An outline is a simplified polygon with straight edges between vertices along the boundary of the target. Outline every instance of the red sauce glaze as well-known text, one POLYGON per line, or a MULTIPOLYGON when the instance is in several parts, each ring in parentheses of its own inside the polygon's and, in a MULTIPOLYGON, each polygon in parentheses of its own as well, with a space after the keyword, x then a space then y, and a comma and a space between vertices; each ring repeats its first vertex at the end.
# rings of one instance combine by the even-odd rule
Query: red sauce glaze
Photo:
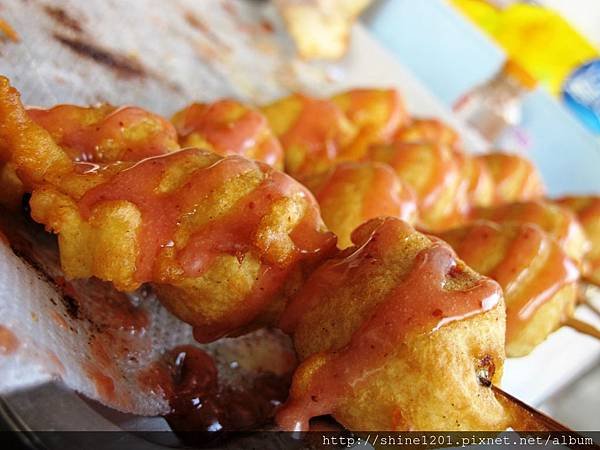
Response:
POLYGON ((213 151, 221 155, 238 154, 261 161, 274 166, 282 164, 283 152, 278 140, 272 135, 266 118, 259 112, 233 100, 224 99, 211 104, 193 104, 177 115, 175 121, 179 135, 184 139, 192 134, 197 133, 211 144, 213 151), (232 112, 236 112, 240 109, 244 109, 243 113, 236 118, 232 118, 232 112))
POLYGON ((460 148, 460 138, 456 131, 437 119, 414 119, 408 126, 398 129, 393 139, 400 142, 413 142, 417 143, 421 142, 442 145, 447 145, 456 149, 460 148))
MULTIPOLYGON (((343 197, 346 187, 360 185, 360 176, 368 176, 370 181, 360 200, 362 207, 362 217, 363 221, 382 216, 397 217, 409 222, 415 221, 416 213, 416 198, 412 188, 400 181, 394 171, 388 165, 380 163, 357 163, 347 162, 336 165, 327 178, 315 192, 316 199, 322 207, 329 202, 333 203, 337 200, 349 200, 343 197)), ((352 199, 356 201, 360 199, 352 199)))
MULTIPOLYGON (((546 235, 537 226, 530 224, 519 225, 517 234, 511 242, 507 251, 501 262, 489 272, 485 274, 498 282, 504 290, 507 308, 507 338, 509 339, 524 326, 537 310, 564 286, 577 281, 579 273, 575 263, 567 256, 557 243, 546 235), (527 280, 527 275, 534 260, 548 252, 549 256, 544 265, 536 272, 535 280, 527 280)), ((455 249, 458 255, 468 264, 474 259, 474 255, 480 252, 489 245, 491 236, 501 232, 500 226, 490 223, 481 223, 470 227, 469 231, 455 249)))
POLYGON ((225 254, 237 256, 241 260, 249 251, 259 256, 263 265, 252 292, 246 299, 242 307, 229 317, 229 322, 214 329, 197 330, 197 338, 202 341, 212 340, 247 322, 260 312, 284 282, 289 271, 299 262, 322 258, 335 247, 336 237, 323 229, 316 201, 307 190, 288 176, 273 169, 268 165, 233 156, 217 160, 213 164, 195 171, 181 187, 171 192, 159 193, 155 191, 162 177, 171 164, 208 153, 198 149, 189 149, 168 155, 147 159, 119 173, 107 182, 87 192, 78 204, 85 219, 89 217, 95 205, 109 200, 126 200, 136 205, 141 212, 143 222, 139 237, 140 249, 137 263, 136 278, 140 283, 152 281, 169 282, 163 279, 157 261, 162 251, 172 250, 175 233, 184 214, 194 212, 202 201, 229 179, 250 171, 260 171, 264 176, 263 181, 222 216, 203 225, 194 231, 185 246, 176 249, 176 261, 187 277, 201 276, 211 265, 215 257, 225 254), (257 233, 261 220, 269 211, 275 201, 300 193, 308 203, 304 216, 289 235, 295 245, 284 261, 278 260, 266 250, 257 246, 257 233))
POLYGON ((350 98, 350 104, 346 112, 347 116, 355 123, 360 123, 369 119, 365 117, 374 107, 374 103, 383 101, 386 105, 386 109, 388 113, 387 120, 381 124, 378 134, 379 143, 388 141, 399 127, 406 125, 409 119, 401 97, 398 91, 394 89, 383 90, 363 89, 352 89, 346 93, 350 98))
POLYGON ((313 173, 320 168, 328 167, 334 163, 342 147, 342 137, 343 133, 340 129, 340 123, 346 119, 341 109, 331 101, 311 98, 297 94, 297 98, 301 100, 302 106, 298 116, 291 126, 280 138, 283 148, 288 151, 293 148, 300 148, 306 152, 303 162, 296 168, 292 168, 295 173, 313 173))
POLYGON ((290 374, 278 376, 271 373, 255 374, 255 380, 247 387, 238 386, 234 388, 220 385, 217 368, 209 355, 196 347, 190 346, 179 346, 166 353, 161 360, 151 365, 140 377, 140 382, 155 392, 159 391, 163 393, 169 402, 171 410, 166 419, 175 431, 185 432, 220 431, 233 430, 238 431, 251 429, 267 423, 273 417, 275 409, 286 397, 290 381, 290 374))
POLYGON ((490 208, 474 209, 470 215, 472 219, 483 219, 503 223, 510 222, 535 224, 547 232, 562 245, 568 244, 573 237, 581 232, 579 223, 575 217, 569 210, 551 205, 541 200, 531 200, 533 201, 511 203, 490 208))
MULTIPOLYGON (((338 401, 342 398, 372 371, 381 366, 410 335, 433 332, 446 324, 488 311, 496 306, 502 297, 500 287, 492 280, 484 278, 465 291, 451 291, 444 288, 446 279, 457 275, 456 257, 450 247, 439 241, 419 253, 410 272, 386 296, 382 302, 375 306, 371 314, 353 334, 349 343, 339 350, 325 353, 326 362, 312 374, 309 388, 298 396, 292 387, 290 398, 277 414, 277 422, 285 430, 307 430, 309 418, 334 412, 338 401)), ((330 261, 317 269, 298 296, 293 299, 282 319, 282 327, 288 331, 294 330, 298 318, 320 300, 316 292, 326 289, 332 290, 341 283, 352 283, 360 274, 360 267, 381 260, 387 249, 393 248, 399 229, 405 234, 408 224, 390 218, 371 221, 362 227, 375 227, 367 240, 352 253, 343 258, 330 261)), ((316 353, 312 358, 322 356, 316 353)))
POLYGON ((496 186, 496 195, 495 202, 498 204, 517 201, 522 201, 534 199, 542 197, 545 192, 545 188, 538 172, 532 162, 518 155, 505 153, 491 153, 475 156, 485 163, 492 175, 496 186))
POLYGON ((18 339, 15 335, 11 330, 4 326, 0 325, 0 354, 5 356, 14 353, 18 348, 20 344, 18 339))
POLYGON ((166 119, 137 107, 127 106, 116 108, 107 105, 94 108, 88 108, 71 105, 59 105, 49 109, 29 109, 28 114, 36 123, 45 128, 74 161, 102 162, 125 161, 137 161, 144 158, 164 154, 178 149, 176 129, 166 119), (137 138, 133 140, 130 135, 134 129, 139 130, 134 133, 137 138), (137 135, 143 135, 142 139, 137 135))
MULTIPOLYGON (((386 150, 384 146, 380 152, 377 148, 372 149, 376 160, 388 163, 396 172, 402 180, 408 176, 407 171, 420 167, 423 152, 428 151, 431 155, 431 163, 428 168, 425 181, 411 187, 415 189, 419 202, 419 208, 425 211, 435 206, 440 199, 448 189, 454 189, 458 195, 459 168, 452 152, 443 147, 435 145, 412 143, 395 142, 386 150)), ((456 204, 450 204, 447 209, 454 211, 463 199, 453 199, 456 204)))

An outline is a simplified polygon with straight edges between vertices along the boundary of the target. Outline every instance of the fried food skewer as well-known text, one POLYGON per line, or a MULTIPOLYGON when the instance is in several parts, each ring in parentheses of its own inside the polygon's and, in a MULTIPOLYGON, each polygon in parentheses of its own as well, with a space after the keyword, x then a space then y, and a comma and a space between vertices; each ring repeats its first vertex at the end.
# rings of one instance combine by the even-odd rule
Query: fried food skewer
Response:
POLYGON ((21 103, 18 93, 5 78, 0 78, 0 158, 14 167, 27 192, 31 192, 31 217, 58 235, 61 265, 68 278, 96 277, 111 282, 121 291, 134 290, 143 283, 152 283, 161 300, 175 315, 194 326, 195 338, 204 343, 223 336, 274 323, 288 298, 315 264, 335 249, 335 236, 323 225, 315 200, 308 190, 286 175, 265 164, 236 156, 223 157, 205 150, 187 149, 135 162, 94 163, 75 161, 53 140, 48 132, 32 120, 21 103))
POLYGON ((568 317, 564 323, 564 325, 568 326, 577 331, 581 333, 600 340, 600 329, 593 325, 586 322, 580 320, 574 317, 568 317))
POLYGON ((510 223, 504 224, 480 221, 435 235, 449 243, 459 256, 473 269, 498 281, 504 290, 507 309, 507 334, 506 343, 507 355, 513 357, 527 355, 552 332, 563 324, 567 318, 573 315, 578 289, 579 271, 576 264, 567 255, 556 241, 535 225, 510 223))
POLYGON ((293 335, 295 347, 302 362, 294 376, 290 397, 277 416, 278 423, 286 430, 306 430, 311 417, 329 413, 349 430, 494 430, 508 428, 510 420, 488 386, 500 380, 504 358, 504 307, 500 287, 493 281, 474 272, 462 263, 445 243, 431 240, 402 221, 392 218, 379 218, 363 224, 351 235, 355 245, 318 268, 289 305, 281 319, 282 328, 293 335))

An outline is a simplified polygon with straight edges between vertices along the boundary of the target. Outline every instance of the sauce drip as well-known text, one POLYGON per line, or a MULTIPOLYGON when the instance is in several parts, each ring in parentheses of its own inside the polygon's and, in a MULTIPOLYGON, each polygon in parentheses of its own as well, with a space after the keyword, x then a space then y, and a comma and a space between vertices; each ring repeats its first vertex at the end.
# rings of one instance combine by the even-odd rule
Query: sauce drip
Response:
POLYGON ((174 431, 184 433, 184 437, 195 437, 184 432, 213 432, 250 430, 265 424, 272 419, 276 407, 286 398, 291 377, 289 373, 278 375, 268 372, 256 374, 252 383, 245 387, 240 385, 235 388, 223 385, 219 381, 218 371, 211 356, 196 347, 186 345, 177 347, 166 353, 162 359, 149 367, 139 380, 150 389, 162 391, 169 402, 171 410, 165 417, 174 431))
MULTIPOLYGON (((297 228, 303 227, 305 231, 312 230, 301 237, 292 236, 297 247, 280 266, 285 267, 308 254, 318 253, 323 246, 329 245, 334 237, 329 233, 320 231, 318 209, 311 204, 312 196, 291 178, 264 165, 236 156, 216 160, 213 164, 195 170, 182 186, 171 192, 157 193, 156 189, 169 166, 190 158, 212 154, 194 148, 163 156, 146 159, 114 176, 111 180, 87 192, 78 204, 84 218, 89 218, 95 205, 101 202, 115 200, 126 200, 136 205, 142 213, 143 223, 140 238, 140 249, 136 277, 139 282, 152 281, 154 265, 160 251, 173 245, 172 240, 183 216, 193 212, 214 191, 230 179, 251 171, 259 172, 265 177, 260 185, 219 218, 208 223, 195 230, 186 245, 178 250, 178 259, 187 276, 200 276, 214 258, 223 253, 241 257, 251 249, 257 250, 255 243, 255 234, 261 218, 269 211, 272 204, 277 200, 300 192, 307 197, 307 211, 297 228)), ((265 254, 264 259, 272 263, 265 254)))
MULTIPOLYGON (((446 278, 456 276, 459 270, 454 253, 447 245, 441 242, 436 242, 418 254, 410 271, 386 296, 384 300, 374 307, 374 311, 353 334, 348 344, 340 350, 313 355, 309 358, 325 357, 325 362, 312 373, 310 384, 301 396, 294 396, 294 388, 290 398, 278 413, 277 422, 285 430, 307 430, 310 417, 333 413, 340 399, 344 397, 372 372, 378 370, 395 351, 410 335, 433 332, 444 325, 493 309, 501 299, 500 287, 493 281, 486 278, 479 280, 468 289, 461 291, 445 290, 446 278)), ((395 227, 408 227, 402 222, 384 218, 366 243, 345 258, 320 268, 314 274, 319 289, 334 289, 339 283, 350 282, 358 276, 357 268, 380 258, 381 252, 393 245, 389 242, 398 237, 395 227), (333 280, 327 287, 327 279, 333 280)), ((319 300, 310 294, 315 292, 310 288, 294 299, 282 319, 283 329, 293 330, 299 317, 319 300)))
MULTIPOLYGON (((486 274, 498 282, 504 288, 507 310, 507 340, 519 331, 542 305, 549 300, 563 287, 576 281, 580 275, 576 265, 555 242, 548 237, 535 225, 525 224, 518 226, 516 233, 500 263, 486 274), (536 260, 544 257, 544 265, 537 270, 532 279, 530 271, 536 260)), ((489 247, 495 241, 491 238, 502 232, 501 226, 489 223, 473 225, 455 248, 459 256, 476 270, 478 269, 474 255, 489 247)))
POLYGON ((11 354, 15 352, 18 348, 20 344, 18 339, 15 335, 11 330, 4 326, 0 325, 0 355, 6 356, 11 354))

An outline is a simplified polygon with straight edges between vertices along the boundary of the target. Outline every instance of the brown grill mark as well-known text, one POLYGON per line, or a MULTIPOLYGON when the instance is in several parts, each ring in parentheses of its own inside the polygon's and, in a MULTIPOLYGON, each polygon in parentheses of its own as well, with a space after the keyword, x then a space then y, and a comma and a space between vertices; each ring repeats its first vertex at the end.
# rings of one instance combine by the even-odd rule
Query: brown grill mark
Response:
POLYGON ((91 43, 78 38, 72 38, 55 32, 54 38, 80 56, 90 59, 115 71, 122 76, 127 77, 146 77, 146 72, 141 64, 129 57, 115 53, 91 43))
POLYGON ((44 8, 45 13, 50 17, 56 22, 61 25, 75 32, 79 33, 84 32, 78 20, 74 18, 66 11, 62 8, 49 5, 45 5, 44 8))

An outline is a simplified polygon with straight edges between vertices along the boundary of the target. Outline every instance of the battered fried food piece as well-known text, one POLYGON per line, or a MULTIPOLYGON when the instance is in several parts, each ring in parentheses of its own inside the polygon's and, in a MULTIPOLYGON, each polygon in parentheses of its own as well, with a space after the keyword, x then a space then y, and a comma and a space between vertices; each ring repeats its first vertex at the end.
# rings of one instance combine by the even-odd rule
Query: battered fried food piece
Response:
POLYGON ((346 162, 338 165, 326 173, 305 180, 305 184, 315 195, 320 207, 323 219, 328 228, 337 235, 339 248, 345 248, 352 245, 351 234, 356 227, 370 219, 385 216, 398 217, 410 223, 416 222, 416 197, 412 188, 398 178, 390 166, 380 163, 360 163, 346 162))
POLYGON ((461 206, 467 202, 465 186, 461 178, 461 170, 452 150, 444 146, 422 143, 409 143, 395 142, 389 145, 375 146, 370 149, 368 159, 386 163, 392 166, 399 178, 413 188, 417 196, 420 224, 427 229, 431 230, 444 229, 459 223, 462 219, 461 206))
POLYGON ((580 266, 588 249, 588 241, 581 225, 573 213, 561 206, 546 200, 534 200, 525 202, 519 202, 485 208, 479 208, 472 211, 471 220, 482 219, 500 223, 532 223, 538 226, 556 240, 570 257, 580 266))
POLYGON ((332 101, 338 105, 357 129, 357 134, 354 140, 343 150, 344 156, 352 160, 358 160, 364 157, 370 145, 388 143, 398 127, 406 125, 410 120, 399 92, 395 89, 352 89, 332 97, 332 101))
POLYGON ((459 150, 461 146, 460 137, 456 131, 441 121, 433 118, 417 118, 412 120, 407 125, 398 129, 393 138, 394 141, 412 143, 428 143, 446 146, 454 149, 459 150))
POLYGON ((312 98, 299 94, 295 94, 262 107, 262 111, 267 118, 275 135, 279 138, 284 151, 285 171, 298 179, 325 171, 340 161, 340 151, 352 142, 356 135, 356 129, 338 106, 330 100, 312 98))
POLYGON ((349 430, 498 430, 507 427, 507 418, 489 386, 500 381, 504 359, 504 304, 501 290, 497 283, 474 272, 458 259, 446 243, 428 238, 400 220, 392 218, 371 219, 352 234, 355 245, 319 267, 288 306, 281 320, 282 329, 293 334, 294 343, 302 362, 294 376, 290 396, 278 414, 277 422, 285 430, 307 430, 309 418, 330 413, 349 430))
POLYGON ((283 18, 301 56, 307 59, 336 59, 341 57, 346 53, 349 43, 351 27, 361 12, 370 4, 372 0, 312 0, 308 1, 288 0, 276 0, 276 4, 283 18))
POLYGON ((204 148, 224 156, 228 155, 237 154, 266 163, 278 169, 283 170, 283 152, 280 144, 273 134, 265 117, 258 111, 248 106, 233 100, 225 99, 208 104, 194 103, 188 106, 174 115, 172 120, 177 130, 182 147, 191 147, 204 148))
POLYGON ((108 163, 118 161, 138 161, 144 158, 170 153, 179 149, 175 128, 166 119, 137 107, 127 106, 118 108, 107 104, 93 107, 83 107, 64 104, 48 109, 30 108, 27 113, 33 120, 49 132, 53 139, 69 156, 74 161, 86 161, 100 163, 108 163))
POLYGON ((584 195, 582 196, 574 196, 564 197, 555 201, 562 206, 568 208, 576 214, 590 243, 590 248, 584 259, 584 276, 586 280, 600 286, 600 196, 584 195))
MULTIPOLYGON (((167 121, 161 117, 139 108, 130 106, 118 108, 106 104, 94 107, 83 107, 72 105, 59 105, 49 109, 32 108, 27 111, 28 115, 38 124, 47 130, 71 160, 104 163, 120 161, 135 161, 148 157, 168 153, 179 149, 175 128, 167 121)), ((16 166, 10 162, 0 165, 0 181, 2 188, 0 203, 14 210, 19 207, 24 193, 27 192, 16 173, 16 166)))
POLYGON ((288 293, 302 280, 303 272, 335 248, 335 238, 322 223, 316 202, 307 189, 286 175, 263 163, 251 161, 239 156, 222 157, 206 150, 188 149, 140 161, 105 164, 74 162, 51 138, 49 133, 31 120, 20 103, 18 94, 4 78, 0 78, 0 140, 3 160, 15 165, 19 177, 32 193, 30 204, 32 217, 58 235, 61 263, 67 278, 97 277, 112 282, 120 291, 132 290, 147 282, 154 285, 163 303, 180 318, 194 326, 196 339, 205 342, 246 329, 253 323, 272 322, 283 307, 288 293))
POLYGON ((491 222, 481 221, 462 227, 437 234, 440 238, 449 243, 463 260, 476 271, 495 280, 503 287, 506 303, 506 354, 511 357, 523 356, 529 353, 572 314, 575 306, 579 273, 576 265, 562 249, 558 243, 534 224, 496 224, 491 222))
POLYGON ((502 153, 497 152, 480 155, 476 157, 484 162, 492 176, 496 187, 495 199, 495 203, 498 204, 538 199, 544 196, 545 188, 540 175, 532 162, 518 155, 514 154, 502 153))
POLYGON ((459 199, 466 198, 466 203, 460 208, 465 218, 472 208, 489 206, 494 203, 495 195, 495 190, 494 181, 489 170, 482 160, 465 153, 455 152, 454 157, 460 169, 460 175, 462 187, 466 195, 459 195, 459 199))

